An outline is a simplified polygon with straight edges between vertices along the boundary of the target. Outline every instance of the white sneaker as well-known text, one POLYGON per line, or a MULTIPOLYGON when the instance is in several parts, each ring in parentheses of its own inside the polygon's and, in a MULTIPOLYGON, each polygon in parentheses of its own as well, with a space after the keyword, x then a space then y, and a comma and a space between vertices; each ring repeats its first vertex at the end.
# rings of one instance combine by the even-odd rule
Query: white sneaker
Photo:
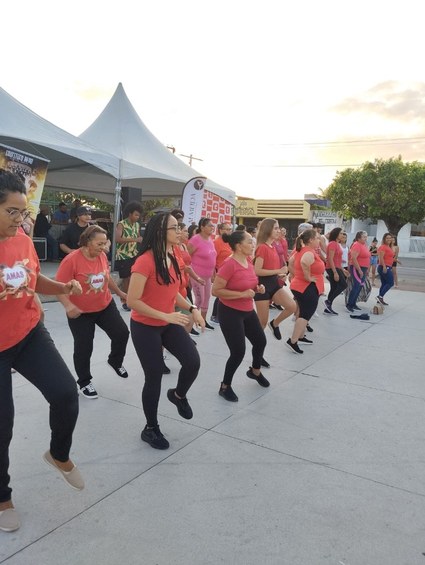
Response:
POLYGON ((89 399, 97 399, 98 395, 94 387, 90 382, 89 384, 79 390, 79 393, 89 399))

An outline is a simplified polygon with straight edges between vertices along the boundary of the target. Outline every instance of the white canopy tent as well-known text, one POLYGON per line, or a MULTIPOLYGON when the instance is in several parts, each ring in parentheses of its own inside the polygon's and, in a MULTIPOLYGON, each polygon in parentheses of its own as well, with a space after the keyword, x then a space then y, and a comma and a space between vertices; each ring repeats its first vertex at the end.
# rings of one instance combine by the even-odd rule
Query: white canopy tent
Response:
MULTIPOLYGON (((164 146, 149 130, 144 124, 129 100, 120 82, 115 92, 108 104, 92 125, 78 137, 84 141, 98 148, 119 158, 121 163, 120 179, 128 186, 141 187, 143 198, 161 195, 165 192, 171 196, 181 196, 184 185, 192 178, 205 176, 184 163, 164 146), (142 167, 148 170, 155 171, 157 177, 143 180, 138 185, 134 179, 134 167, 142 167)), ((233 203, 236 195, 233 191, 207 179, 205 188, 233 203)))

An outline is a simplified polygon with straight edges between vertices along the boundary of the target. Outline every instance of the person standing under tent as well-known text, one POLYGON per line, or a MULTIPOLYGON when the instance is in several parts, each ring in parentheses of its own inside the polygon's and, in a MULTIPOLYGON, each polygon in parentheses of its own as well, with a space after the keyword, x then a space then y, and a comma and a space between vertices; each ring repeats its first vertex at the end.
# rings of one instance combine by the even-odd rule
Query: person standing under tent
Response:
MULTIPOLYGON (((142 208, 140 202, 130 202, 125 206, 123 214, 125 219, 119 222, 116 227, 115 234, 116 241, 115 266, 119 274, 121 281, 121 290, 126 294, 128 289, 131 272, 131 269, 138 255, 138 244, 142 243, 142 238, 140 234, 140 225, 139 221, 142 213, 142 208)), ((126 312, 130 310, 125 300, 121 299, 122 307, 126 312)))

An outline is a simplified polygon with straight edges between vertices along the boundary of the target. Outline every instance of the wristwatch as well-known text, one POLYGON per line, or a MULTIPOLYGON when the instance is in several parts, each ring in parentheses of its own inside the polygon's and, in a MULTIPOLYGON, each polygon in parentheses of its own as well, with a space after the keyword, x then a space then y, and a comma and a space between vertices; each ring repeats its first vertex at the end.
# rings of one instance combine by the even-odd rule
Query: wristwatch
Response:
POLYGON ((190 305, 189 312, 192 313, 194 309, 197 309, 197 306, 196 305, 192 305, 191 307, 190 305))

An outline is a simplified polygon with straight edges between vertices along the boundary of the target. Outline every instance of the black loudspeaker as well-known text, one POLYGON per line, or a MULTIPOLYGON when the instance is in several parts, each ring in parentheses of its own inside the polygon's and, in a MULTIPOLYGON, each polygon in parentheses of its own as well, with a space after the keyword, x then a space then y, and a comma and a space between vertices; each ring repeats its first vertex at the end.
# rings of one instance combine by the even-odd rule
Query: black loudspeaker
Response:
POLYGON ((140 202, 141 204, 142 198, 142 189, 138 188, 130 187, 122 187, 121 191, 122 209, 123 210, 128 203, 133 201, 140 202))
POLYGON ((33 242, 35 249, 40 261, 46 261, 47 259, 47 243, 46 238, 42 238, 34 237, 33 242))

